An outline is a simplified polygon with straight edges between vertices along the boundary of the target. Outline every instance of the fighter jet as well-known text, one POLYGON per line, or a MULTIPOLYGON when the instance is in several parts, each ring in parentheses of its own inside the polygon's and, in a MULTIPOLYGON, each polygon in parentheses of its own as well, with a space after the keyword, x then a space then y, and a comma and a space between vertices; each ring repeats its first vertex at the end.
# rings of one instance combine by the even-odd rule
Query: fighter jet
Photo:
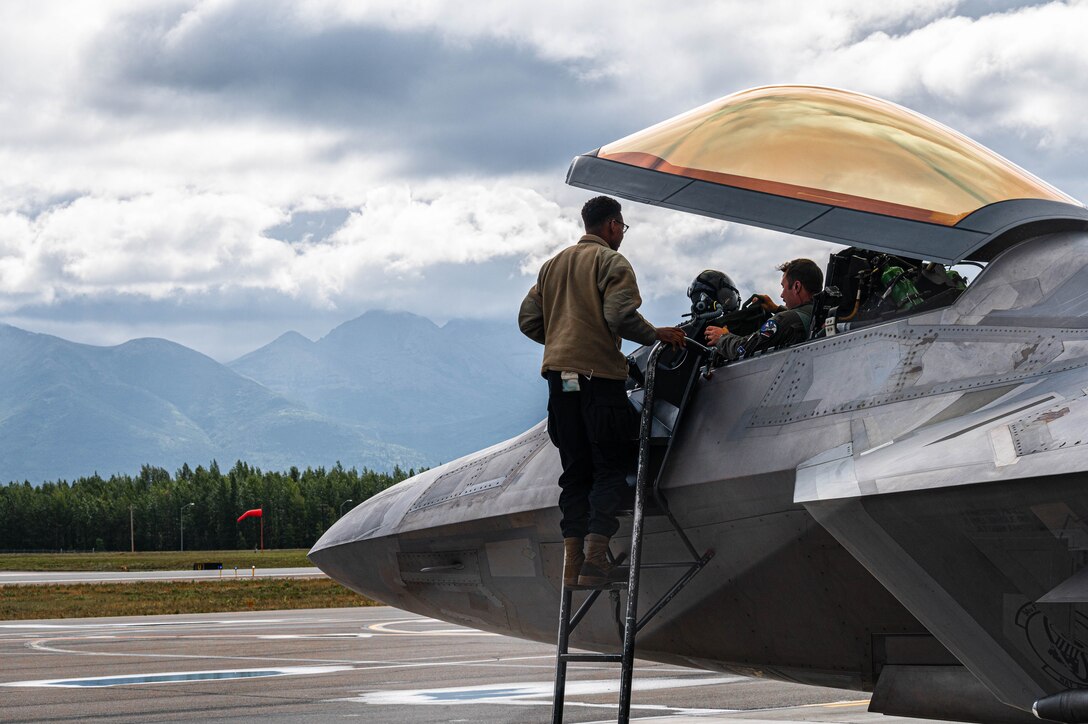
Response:
MULTIPOLYGON (((1062 722, 1088 720, 1088 208, 954 130, 897 105, 858 93, 815 87, 777 85, 735 93, 573 159, 567 183, 639 202, 832 242, 827 295, 810 341, 725 364, 697 382, 658 485, 693 545, 717 554, 638 636, 638 657, 679 665, 873 693, 870 709, 890 714, 980 722, 1034 722, 1032 712, 1062 722), (981 267, 967 288, 950 267, 963 262, 981 267)), ((337 582, 392 606, 471 627, 542 642, 555 642, 563 550, 556 504, 559 457, 542 423, 513 439, 423 473, 375 496, 335 524, 315 545, 309 557, 337 582)), ((580 649, 613 653, 620 648, 615 611, 598 605, 583 619, 571 642, 580 649)), ((673 527, 649 518, 643 548, 646 561, 684 555, 673 527)), ((672 580, 651 567, 642 574, 643 597, 663 593, 672 580)), ((630 527, 623 527, 612 544, 622 550, 630 527)))

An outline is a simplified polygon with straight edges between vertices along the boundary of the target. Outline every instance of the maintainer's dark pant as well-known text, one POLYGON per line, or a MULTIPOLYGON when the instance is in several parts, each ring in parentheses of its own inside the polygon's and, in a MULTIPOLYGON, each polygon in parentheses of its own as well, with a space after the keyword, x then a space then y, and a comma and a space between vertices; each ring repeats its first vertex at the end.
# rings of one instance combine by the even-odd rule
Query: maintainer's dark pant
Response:
POLYGON ((562 513, 561 529, 564 537, 583 537, 590 532, 611 537, 619 527, 616 512, 625 496, 627 471, 633 466, 637 449, 634 443, 637 434, 638 418, 626 395, 624 381, 579 376, 580 391, 564 393, 559 371, 548 371, 547 378, 549 386, 548 429, 552 441, 559 449, 563 471, 559 478, 560 493, 559 506, 562 513))

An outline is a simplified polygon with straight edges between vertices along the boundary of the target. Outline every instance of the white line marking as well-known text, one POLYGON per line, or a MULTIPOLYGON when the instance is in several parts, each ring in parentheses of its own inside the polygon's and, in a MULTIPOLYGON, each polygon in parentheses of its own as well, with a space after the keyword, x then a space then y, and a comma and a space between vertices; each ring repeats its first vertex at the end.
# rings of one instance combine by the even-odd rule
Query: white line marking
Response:
MULTIPOLYGON (((373 705, 442 705, 487 703, 509 705, 551 705, 554 682, 529 682, 426 689, 395 690, 363 693, 356 697, 341 700, 373 705)), ((637 678, 632 682, 633 690, 642 692, 691 687, 711 686, 748 681, 746 677, 696 677, 677 678, 637 678)), ((613 694, 619 691, 619 682, 612 680, 567 682, 566 693, 568 697, 613 694)), ((636 708, 695 714, 718 713, 730 713, 738 711, 734 709, 703 709, 670 707, 661 705, 637 705, 636 708)), ((584 704, 588 706, 615 706, 612 704, 584 704)))
POLYGON ((39 624, 35 623, 21 624, 0 624, 0 629, 26 629, 75 630, 93 630, 119 628, 163 627, 174 626, 246 625, 261 624, 276 624, 287 623, 287 619, 239 619, 234 620, 157 621, 139 622, 114 622, 87 624, 39 624))
POLYGON ((253 638, 261 640, 294 640, 298 639, 307 640, 345 639, 370 638, 375 634, 363 633, 332 633, 330 634, 288 634, 266 635, 258 635, 253 638))
POLYGON ((461 627, 449 629, 406 630, 389 628, 397 625, 422 623, 429 624, 445 624, 447 623, 433 619, 403 619, 368 625, 368 630, 388 634, 414 636, 499 636, 497 634, 461 627))
MULTIPOLYGON (((52 642, 74 640, 69 638, 41 639, 25 644, 29 648, 37 651, 70 655, 131 658, 187 659, 302 663, 313 664, 350 664, 362 670, 411 669, 433 667, 437 668, 456 666, 511 668, 550 668, 550 665, 516 664, 512 665, 504 663, 503 659, 490 658, 465 660, 437 661, 430 657, 418 663, 409 663, 379 659, 361 659, 363 660, 233 655, 209 655, 89 651, 48 645, 52 642)), ((138 638, 154 640, 158 637, 130 637, 129 641, 138 638)), ((204 638, 257 638, 228 636, 204 638)), ((542 656, 537 658, 553 659, 553 656, 542 656)), ((73 639, 78 642, 84 639, 73 639)))
POLYGON ((183 683, 196 681, 225 680, 259 677, 321 674, 352 670, 351 666, 312 666, 310 667, 289 667, 204 671, 168 672, 149 674, 118 675, 103 677, 92 677, 11 682, 0 684, 7 687, 60 687, 65 688, 106 687, 128 685, 176 683, 183 683))

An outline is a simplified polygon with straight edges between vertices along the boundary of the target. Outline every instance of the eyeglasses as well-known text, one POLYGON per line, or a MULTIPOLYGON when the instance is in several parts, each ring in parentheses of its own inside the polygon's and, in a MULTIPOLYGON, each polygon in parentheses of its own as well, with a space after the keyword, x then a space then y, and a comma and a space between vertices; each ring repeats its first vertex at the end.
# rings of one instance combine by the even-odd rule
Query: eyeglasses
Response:
POLYGON ((610 220, 612 221, 621 224, 623 232, 624 233, 626 233, 630 227, 629 226, 629 225, 617 219, 614 218, 610 220))

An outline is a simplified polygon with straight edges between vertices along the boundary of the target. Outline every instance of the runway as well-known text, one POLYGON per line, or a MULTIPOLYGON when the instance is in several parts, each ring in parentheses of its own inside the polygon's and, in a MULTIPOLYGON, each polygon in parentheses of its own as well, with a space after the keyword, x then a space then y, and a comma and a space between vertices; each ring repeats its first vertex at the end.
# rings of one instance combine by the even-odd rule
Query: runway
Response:
POLYGON ((0 585, 25 584, 54 584, 109 583, 149 581, 193 581, 235 577, 242 578, 304 578, 325 577, 324 573, 316 567, 294 567, 290 568, 253 568, 210 570, 151 571, 63 572, 59 571, 39 572, 0 571, 0 585))
MULTIPOLYGON (((119 618, 0 622, 0 710, 4 721, 238 721, 265 720, 321 722, 344 719, 362 722, 542 722, 550 720, 554 647, 466 629, 384 607, 119 618)), ((890 724, 920 721, 868 713, 865 694, 729 676, 639 661, 635 676, 633 719, 658 722, 867 722, 890 724)), ((615 722, 616 667, 572 663, 569 679, 565 722, 615 722)))

